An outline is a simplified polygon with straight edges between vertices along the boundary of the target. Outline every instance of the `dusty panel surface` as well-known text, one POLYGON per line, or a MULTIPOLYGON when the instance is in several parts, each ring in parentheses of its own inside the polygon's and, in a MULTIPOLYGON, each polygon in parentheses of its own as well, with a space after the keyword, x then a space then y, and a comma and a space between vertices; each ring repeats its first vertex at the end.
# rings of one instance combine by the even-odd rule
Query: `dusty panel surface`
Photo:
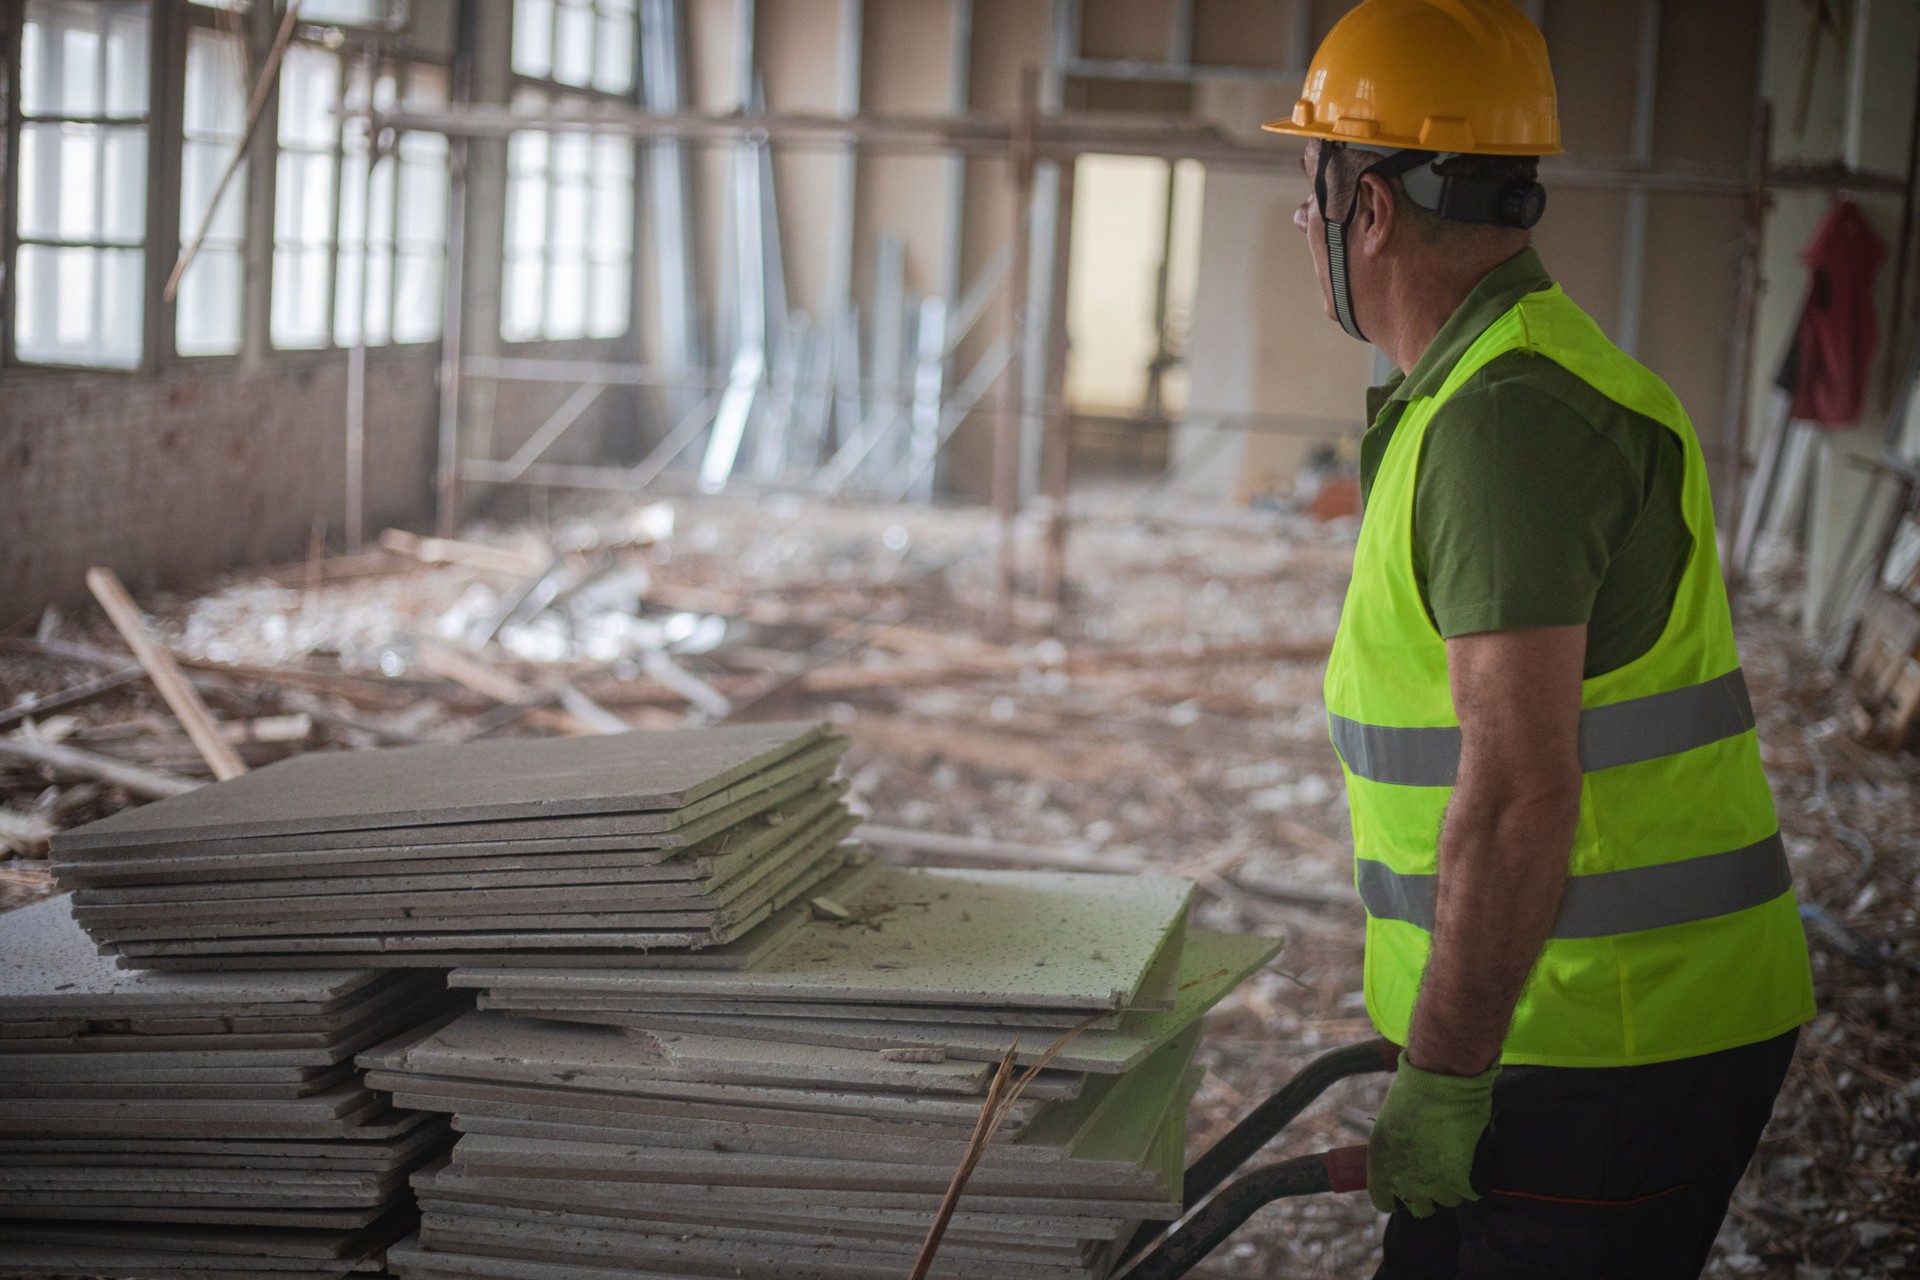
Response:
POLYGON ((613 1013, 577 1010, 556 1013, 567 1020, 651 1030, 665 1030, 874 1050, 922 1047, 938 1050, 948 1057, 995 1063, 1010 1045, 1018 1047, 1020 1065, 1032 1065, 1064 1039, 1065 1045, 1051 1061, 1058 1069, 1110 1073, 1127 1072, 1172 1038, 1189 1028, 1229 991, 1278 953, 1280 941, 1196 929, 1189 932, 1180 970, 1178 1002, 1173 1010, 1124 1013, 1117 1028, 1062 1032, 1058 1029, 849 1019, 613 1013))
POLYGON ((327 1004, 379 979, 378 971, 341 969, 304 974, 262 973, 191 975, 166 974, 116 968, 112 958, 100 955, 93 942, 72 919, 70 898, 62 896, 0 915, 0 1017, 10 1017, 18 1011, 119 1011, 142 1006, 219 1009, 235 1009, 292 1002, 327 1004))
POLYGON ((447 821, 477 821, 672 808, 697 800, 817 740, 825 730, 817 723, 797 722, 735 726, 664 734, 633 733, 556 739, 524 739, 304 755, 159 803, 128 810, 67 835, 61 843, 75 850, 123 841, 172 841, 229 833, 267 834, 412 826, 447 821))
POLYGON ((1171 932, 1183 926, 1192 883, 1175 877, 887 869, 871 885, 841 900, 858 922, 808 921, 794 940, 749 974, 559 972, 529 975, 491 968, 458 970, 450 980, 457 985, 533 990, 724 994, 928 1004, 1029 1005, 1096 1009, 1124 1007, 1130 1000, 1171 932))

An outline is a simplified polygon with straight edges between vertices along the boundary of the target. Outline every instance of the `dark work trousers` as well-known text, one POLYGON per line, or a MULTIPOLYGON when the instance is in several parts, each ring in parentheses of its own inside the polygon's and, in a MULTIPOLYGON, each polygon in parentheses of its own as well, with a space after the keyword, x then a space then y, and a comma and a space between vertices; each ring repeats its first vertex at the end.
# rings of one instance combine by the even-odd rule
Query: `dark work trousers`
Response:
POLYGON ((1792 1059, 1798 1031, 1752 1045, 1666 1063, 1616 1068, 1507 1067, 1495 1081, 1492 1122, 1477 1149, 1473 1180, 1482 1198, 1417 1219, 1401 1207, 1389 1217, 1377 1280, 1693 1280, 1704 1267, 1735 1188, 1753 1154, 1792 1059))

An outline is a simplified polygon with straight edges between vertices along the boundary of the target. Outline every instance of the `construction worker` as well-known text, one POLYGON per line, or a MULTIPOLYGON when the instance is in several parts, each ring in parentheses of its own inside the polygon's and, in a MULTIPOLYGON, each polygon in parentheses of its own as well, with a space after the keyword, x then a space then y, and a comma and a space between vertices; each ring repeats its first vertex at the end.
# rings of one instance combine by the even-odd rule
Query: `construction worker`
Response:
POLYGON ((1379 348, 1402 373, 1372 391, 1359 461, 1365 506, 1353 574, 1326 680, 1326 703, 1351 802, 1358 890, 1368 912, 1364 996, 1377 1030, 1405 1048, 1369 1142, 1369 1193, 1388 1218, 1379 1277, 1665 1278, 1698 1276, 1788 1069, 1799 1028, 1814 1012, 1807 950, 1736 654, 1702 452, 1683 408, 1663 381, 1621 352, 1551 279, 1528 239, 1545 206, 1535 161, 1560 150, 1555 88, 1542 35, 1506 0, 1364 0, 1336 25, 1317 52, 1291 117, 1266 127, 1303 138, 1312 193, 1298 210, 1331 318, 1379 348))

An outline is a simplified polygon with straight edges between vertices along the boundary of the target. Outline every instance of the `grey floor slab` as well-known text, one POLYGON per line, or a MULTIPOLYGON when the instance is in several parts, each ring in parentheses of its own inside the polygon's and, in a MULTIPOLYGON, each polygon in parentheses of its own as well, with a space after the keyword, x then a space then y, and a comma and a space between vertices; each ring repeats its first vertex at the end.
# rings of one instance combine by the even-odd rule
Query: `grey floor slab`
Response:
MULTIPOLYGON (((850 1127, 864 1121, 965 1127, 970 1130, 980 1114, 978 1101, 937 1095, 871 1092, 845 1088, 810 1089, 666 1081, 647 1082, 625 1093, 563 1089, 373 1069, 366 1075, 369 1087, 388 1090, 395 1099, 433 1100, 437 1109, 456 1111, 478 1099, 524 1113, 523 1108, 539 1106, 583 1108, 607 1114, 613 1124, 622 1115, 694 1113, 697 1108, 710 1108, 702 1114, 752 1113, 749 1122, 824 1127, 850 1127)), ((1022 1096, 1011 1113, 1005 1132, 1019 1132, 1040 1114, 1046 1103, 1022 1096)))
POLYGON ((813 920, 767 961, 741 973, 558 971, 529 972, 477 964, 454 971, 453 986, 575 993, 723 996, 877 1002, 1114 1009, 1129 1006, 1168 939, 1182 929, 1192 888, 1190 881, 1167 876, 886 869, 867 887, 840 901, 858 917, 855 921, 813 920))
MULTIPOLYGON (((578 1219, 546 1219, 530 1213, 519 1221, 498 1222, 471 1216, 439 1215, 422 1223, 420 1239, 428 1250, 450 1248, 566 1267, 602 1265, 633 1268, 720 1273, 746 1280, 896 1280, 913 1260, 896 1250, 856 1247, 856 1241, 823 1239, 810 1243, 786 1240, 770 1243, 733 1238, 681 1237, 581 1226, 578 1219)), ((1051 1263, 1052 1255, 1011 1255, 995 1250, 985 1258, 963 1247, 950 1252, 943 1249, 930 1275, 953 1280, 1099 1280, 1089 1263, 1051 1263)))
POLYGON ((213 1046, 222 1049, 292 1049, 330 1046, 388 1018, 413 1016, 421 1003, 444 996, 444 983, 428 975, 408 974, 369 986, 328 1014, 282 1019, 233 1018, 193 1020, 97 1018, 77 1022, 78 1031, 67 1035, 0 1040, 0 1055, 40 1052, 106 1051, 110 1052, 185 1050, 213 1046))
MULTIPOLYGON (((588 917, 575 927, 595 927, 590 916, 667 912, 708 913, 751 898, 753 889, 776 890, 779 880, 769 880, 783 869, 798 873, 795 863, 809 854, 818 857, 853 830, 859 820, 843 809, 823 809, 804 822, 758 831, 748 862, 722 882, 692 881, 685 890, 662 896, 650 882, 600 884, 584 894, 580 885, 485 888, 465 885, 431 890, 390 889, 372 877, 357 891, 208 900, 196 902, 89 903, 76 899, 75 918, 87 928, 118 940, 174 936, 222 936, 221 927, 245 925, 286 933, 290 923, 327 922, 326 929, 361 933, 430 920, 487 920, 525 916, 562 917, 588 917)), ((607 927, 635 927, 638 922, 611 921, 607 927)), ((702 924, 692 920, 666 924, 702 924)), ((480 928, 504 927, 480 922, 480 928)))
POLYGON ((804 721, 691 730, 542 739, 518 739, 360 751, 320 752, 304 754, 186 794, 129 810, 64 834, 57 845, 66 850, 234 835, 271 835, 681 808, 823 738, 826 726, 804 721))
POLYGON ((246 1228, 199 1228, 189 1225, 164 1226, 98 1223, 82 1227, 60 1224, 17 1224, 9 1229, 15 1240, 40 1244, 76 1244, 120 1248, 187 1249, 208 1254, 245 1255, 271 1254, 282 1257, 325 1261, 348 1256, 358 1257, 397 1238, 394 1219, 373 1230, 324 1231, 285 1229, 270 1231, 246 1228))
POLYGON ((310 1161, 378 1162, 409 1159, 447 1140, 446 1117, 418 1112, 387 1112, 397 1123, 363 1127, 368 1132, 380 1132, 380 1137, 364 1137, 357 1133, 327 1141, 165 1138, 140 1136, 102 1137, 51 1136, 27 1138, 0 1138, 0 1152, 10 1156, 62 1154, 85 1160, 124 1158, 153 1160, 194 1156, 242 1161, 264 1158, 310 1161))
POLYGON ((56 852, 53 864, 65 882, 89 885, 153 885, 191 878, 197 882, 226 880, 245 875, 310 875, 325 867, 356 868, 435 862, 455 870, 508 857, 518 860, 536 856, 541 866, 564 865, 568 856, 613 852, 634 865, 676 857, 751 818, 824 784, 846 749, 844 740, 832 739, 814 745, 678 810, 487 823, 453 823, 293 836, 196 840, 165 844, 112 846, 56 852))
POLYGON ((141 1078, 135 1087, 123 1081, 44 1080, 29 1082, 8 1082, 7 1091, 13 1097, 62 1098, 126 1098, 135 1088, 142 1099, 214 1099, 289 1100, 307 1097, 333 1087, 353 1074, 352 1063, 342 1062, 330 1071, 312 1078, 280 1083, 253 1081, 245 1082, 199 1079, 164 1081, 141 1078))
POLYGON ((983 1092, 991 1070, 978 1063, 890 1063, 876 1054, 695 1036, 630 1034, 616 1029, 577 1027, 474 1011, 405 1051, 405 1070, 443 1075, 611 1090, 658 1080, 726 1082, 780 1086, 833 1085, 969 1095, 983 1092))
POLYGON ((539 966, 535 951, 550 950, 557 956, 545 962, 572 968, 591 963, 597 971, 614 968, 733 969, 754 964, 807 924, 808 907, 797 900, 813 892, 834 893, 844 874, 854 883, 870 874, 857 846, 842 844, 757 910, 723 929, 723 941, 715 943, 715 931, 623 930, 494 930, 478 932, 336 934, 240 939, 129 941, 116 946, 123 961, 149 968, 180 966, 274 968, 339 962, 339 957, 379 955, 381 964, 448 968, 478 960, 494 963, 505 957, 517 965, 539 966))
MULTIPOLYGON (((827 1191, 806 1187, 656 1182, 646 1185, 645 1198, 648 1203, 720 1205, 781 1206, 798 1211, 853 1208, 929 1213, 938 1208, 943 1193, 838 1189, 827 1191)), ((1051 1195, 1004 1195, 970 1191, 962 1202, 973 1213, 1074 1218, 1173 1219, 1180 1214, 1177 1201, 1166 1197, 1139 1200, 1076 1196, 1057 1190, 1051 1195)), ((439 1176, 455 1186, 469 1186, 557 1207, 626 1207, 636 1200, 636 1184, 630 1181, 598 1181, 576 1178, 525 1178, 474 1174, 453 1163, 439 1176)))
POLYGON ((63 895, 0 915, 0 1019, 45 1017, 48 1013, 125 1015, 145 1009, 248 1015, 296 1005, 318 1012, 333 1009, 344 999, 384 977, 378 970, 337 965, 313 974, 254 973, 188 977, 116 968, 72 918, 70 898, 63 895))
MULTIPOLYGON (((575 867, 566 858, 520 856, 502 860, 500 869, 473 866, 493 859, 448 860, 427 870, 406 859, 351 864, 354 873, 338 875, 275 874, 267 877, 77 890, 73 896, 77 907, 144 904, 195 904, 322 895, 643 884, 662 895, 699 895, 765 850, 749 847, 750 835, 764 835, 775 843, 786 826, 811 821, 839 801, 846 786, 814 784, 778 805, 745 818, 704 841, 673 853, 670 861, 653 863, 611 854, 597 857, 594 865, 575 867), (549 859, 567 864, 549 869, 549 859)), ((257 875, 259 868, 244 868, 245 873, 257 875)))
POLYGON ((35 1099, 28 1103, 11 1094, 0 1098, 0 1117, 25 1122, 73 1117, 118 1118, 136 1133, 142 1120, 176 1119, 195 1120, 207 1125, 210 1135, 217 1135, 222 1117, 240 1121, 279 1122, 329 1121, 360 1112, 377 1098, 351 1079, 330 1089, 304 1098, 272 1100, 220 1099, 144 1099, 137 1094, 137 1081, 128 1098, 117 1100, 68 1099, 35 1099))
MULTIPOLYGON (((391 1207, 384 1206, 372 1209, 254 1209, 232 1208, 220 1212, 219 1224, 229 1226, 254 1226, 284 1229, 349 1230, 369 1227, 392 1213, 391 1207)), ((115 1208, 112 1219, 117 1222, 129 1223, 207 1225, 209 1216, 205 1208, 138 1205, 115 1208)), ((85 1206, 58 1204, 10 1209, 0 1204, 0 1220, 15 1221, 23 1219, 35 1222, 81 1222, 91 1226, 99 1211, 85 1206)))
POLYGON ((1249 975, 1268 963, 1282 946, 1279 940, 1190 928, 1183 953, 1176 1007, 1172 1010, 1124 1012, 1116 1029, 1071 1031, 979 1025, 773 1017, 633 1014, 570 1010, 550 1011, 544 1015, 553 1019, 653 1031, 668 1031, 870 1050, 926 1048, 956 1059, 996 1063, 1010 1045, 1017 1046, 1020 1065, 1032 1065, 1069 1034, 1071 1038, 1052 1060, 1058 1069, 1108 1073, 1126 1072, 1195 1021, 1249 975))
MULTIPOLYGON (((616 1220, 661 1224, 764 1226, 774 1228, 828 1228, 878 1239, 892 1238, 918 1246, 927 1231, 927 1216, 907 1211, 836 1208, 825 1204, 782 1212, 780 1206, 731 1205, 719 1209, 695 1203, 646 1203, 633 1203, 616 1220)), ((1040 1243, 1052 1249, 1067 1241, 1108 1241, 1116 1239, 1125 1224, 1118 1220, 1045 1218, 1035 1216, 972 1214, 963 1208, 956 1211, 949 1223, 949 1238, 1001 1244, 1040 1243)), ((486 1191, 453 1188, 424 1173, 414 1176, 415 1191, 424 1207, 457 1206, 477 1213, 493 1208, 548 1209, 544 1204, 486 1191)))
POLYGON ((65 1075, 70 1066, 82 1062, 89 1071, 140 1071, 186 1067, 331 1067, 408 1027, 415 1027, 454 1004, 452 996, 428 980, 416 987, 410 1002, 384 1007, 357 1024, 317 1036, 122 1036, 101 1034, 51 1042, 32 1052, 13 1050, 0 1055, 0 1079, 74 1079, 65 1075))
MULTIPOLYGON (((1056 1033, 1086 1023, 1090 1028, 1111 1029, 1119 1026, 1123 1010, 1091 1015, 1072 1010, 1018 1009, 959 1006, 900 1006, 823 1002, 580 996, 487 989, 478 994, 478 1007, 540 1015, 544 1010, 641 1016, 664 1015, 813 1019, 837 1019, 1055 1029, 1056 1033)), ((585 1017, 565 1020, 596 1021, 585 1017)))

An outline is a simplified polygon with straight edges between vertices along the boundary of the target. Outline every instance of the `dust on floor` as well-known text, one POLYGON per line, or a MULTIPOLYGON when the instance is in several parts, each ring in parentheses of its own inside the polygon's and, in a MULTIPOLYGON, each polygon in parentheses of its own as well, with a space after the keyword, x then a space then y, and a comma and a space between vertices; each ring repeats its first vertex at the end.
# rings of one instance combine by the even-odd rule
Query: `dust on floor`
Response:
MULTIPOLYGON (((232 580, 203 595, 142 599, 168 637, 197 667, 223 720, 278 725, 282 740, 240 744, 254 764, 291 751, 580 728, 566 690, 636 726, 679 724, 710 693, 749 718, 823 714, 852 735, 853 803, 877 825, 950 835, 996 866, 1041 850, 1070 864, 1177 867, 1202 879, 1201 923, 1284 935, 1287 950, 1213 1014, 1202 1053, 1210 1072, 1190 1117, 1191 1156, 1320 1051, 1370 1036, 1359 993, 1361 917, 1348 888, 1347 826, 1338 765, 1324 734, 1318 679, 1350 565, 1352 528, 1257 513, 1146 515, 1115 503, 1076 521, 1060 614, 1026 602, 1011 646, 988 634, 996 542, 992 518, 978 511, 847 508, 776 497, 772 500, 676 499, 669 532, 661 510, 582 506, 560 518, 475 532, 505 555, 422 565, 421 546, 232 580), (442 648, 493 625, 486 665, 505 687, 448 664, 442 648), (298 741, 283 740, 287 717, 308 717, 298 741), (552 598, 509 608, 529 584, 552 598)), ((1762 594, 1741 619, 1742 648, 1782 820, 1810 923, 1821 1006, 1708 1274, 1812 1279, 1910 1274, 1920 1262, 1920 1024, 1913 1004, 1920 860, 1919 763, 1862 748, 1847 735, 1848 695, 1762 594)), ((1378 1254, 1378 1219, 1362 1197, 1323 1197, 1268 1207, 1194 1275, 1360 1276, 1378 1254)), ((57 715, 50 728, 71 746, 204 777, 190 745, 146 686, 138 683, 57 715)), ((100 674, 74 645, 125 652, 92 610, 71 609, 33 639, 0 646, 0 706, 100 674)), ((1273 1156, 1364 1141, 1384 1083, 1377 1077, 1339 1084, 1275 1142, 1273 1156)), ((71 826, 128 802, 109 787, 78 787, 18 764, 0 764, 0 800, 71 826)), ((0 861, 0 903, 16 905, 50 891, 41 860, 0 861)), ((1022 565, 1037 556, 1038 528, 1021 529, 1022 565)))

